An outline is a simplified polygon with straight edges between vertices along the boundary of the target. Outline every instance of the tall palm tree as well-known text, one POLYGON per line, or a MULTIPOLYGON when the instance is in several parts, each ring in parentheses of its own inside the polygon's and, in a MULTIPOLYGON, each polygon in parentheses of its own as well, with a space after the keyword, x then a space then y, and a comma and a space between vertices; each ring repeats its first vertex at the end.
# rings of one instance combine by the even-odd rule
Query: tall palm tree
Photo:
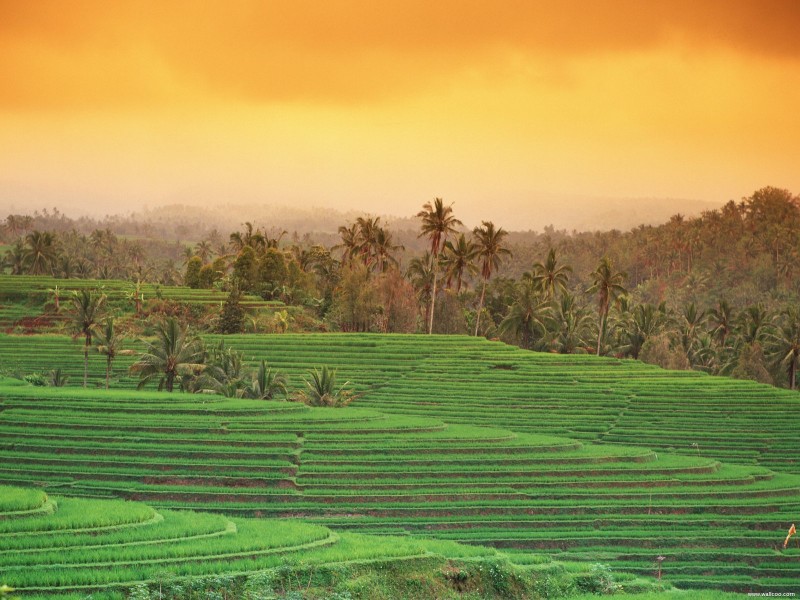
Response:
POLYGON ((623 272, 614 272, 612 261, 607 257, 603 257, 597 268, 591 275, 593 283, 586 293, 597 293, 599 322, 596 352, 598 357, 601 352, 601 347, 611 303, 628 291, 622 285, 627 275, 623 272))
POLYGON ((84 368, 83 387, 87 387, 88 371, 88 355, 92 342, 95 327, 100 318, 100 314, 104 306, 106 299, 105 294, 100 294, 95 291, 85 289, 73 292, 72 301, 74 309, 73 322, 77 335, 82 335, 85 341, 84 346, 84 368))
POLYGON ((764 307, 759 304, 747 307, 740 313, 738 321, 738 328, 739 334, 744 342, 750 344, 762 342, 770 332, 769 314, 764 307))
POLYGON ((435 198, 433 203, 425 203, 422 210, 416 216, 422 218, 421 231, 418 237, 427 237, 430 242, 430 250, 432 270, 432 290, 430 296, 430 305, 428 329, 428 334, 432 333, 435 308, 436 290, 439 256, 444 244, 449 236, 456 233, 456 227, 463 223, 453 216, 452 204, 445 207, 441 198, 435 198))
POLYGON ((483 280, 476 321, 475 336, 478 336, 481 315, 485 297, 486 285, 492 274, 500 265, 504 258, 512 255, 511 251, 503 245, 504 238, 509 234, 501 228, 496 229, 492 221, 483 221, 481 227, 476 227, 473 231, 476 249, 475 257, 480 263, 480 271, 483 280))
POLYGON ((156 340, 152 342, 145 342, 147 347, 146 351, 142 353, 138 361, 130 367, 130 373, 140 373, 139 390, 154 378, 159 378, 159 390, 165 389, 172 393, 176 381, 185 376, 189 376, 200 372, 204 367, 205 352, 201 340, 195 336, 189 336, 186 328, 182 327, 173 316, 156 326, 156 340))
POLYGON ((731 333, 733 328, 733 311, 727 300, 719 300, 717 306, 708 310, 708 320, 711 327, 711 334, 720 344, 724 346, 728 337, 731 333))
POLYGON ((358 247, 358 252, 365 266, 370 267, 375 259, 374 254, 377 232, 380 228, 380 218, 362 217, 357 217, 356 224, 359 230, 358 237, 359 242, 358 247))
POLYGON ((768 335, 768 345, 770 353, 778 363, 786 367, 790 390, 797 390, 797 373, 800 366, 800 311, 795 306, 783 312, 781 316, 781 323, 768 335))
POLYGON ((475 244, 462 233, 454 243, 451 241, 446 241, 444 245, 442 264, 445 270, 446 283, 449 288, 454 278, 456 282, 456 293, 460 292, 465 274, 468 275, 475 275, 478 271, 478 267, 473 263, 477 249, 475 244))
POLYGON ((196 244, 194 250, 194 254, 200 257, 204 264, 208 262, 208 261, 214 253, 210 242, 206 240, 203 240, 196 244))
POLYGON ((132 351, 123 349, 124 338, 120 337, 116 332, 114 319, 111 316, 105 319, 102 327, 96 331, 97 342, 96 347, 98 352, 106 356, 106 389, 109 389, 110 379, 113 367, 113 362, 119 355, 132 354, 132 351))
POLYGON ((551 248, 544 263, 534 263, 532 272, 528 276, 543 292, 546 299, 553 300, 559 292, 563 293, 566 289, 567 284, 572 268, 568 265, 558 265, 555 248, 551 248))
POLYGON ((690 302, 684 309, 680 323, 681 327, 681 340, 685 351, 689 354, 698 340, 698 337, 701 329, 707 321, 707 317, 704 310, 698 310, 694 302, 690 302))
POLYGON ((384 228, 380 227, 375 230, 373 238, 372 255, 375 266, 378 272, 383 273, 391 266, 397 266, 398 262, 392 253, 404 250, 404 245, 393 244, 393 237, 391 233, 384 228))
POLYGON ((54 233, 49 232, 41 232, 36 230, 26 235, 25 259, 29 275, 39 275, 47 273, 52 274, 53 269, 57 256, 57 250, 54 233))
POLYGON ((406 276, 410 281, 415 290, 419 302, 425 306, 425 323, 428 324, 431 305, 430 300, 433 283, 433 269, 432 258, 429 252, 426 251, 422 257, 416 257, 412 259, 406 272, 406 276))
POLYGON ((333 246, 332 250, 342 250, 342 266, 349 266, 354 257, 358 255, 362 244, 361 237, 361 232, 357 222, 349 226, 339 226, 338 231, 341 238, 341 243, 333 246))

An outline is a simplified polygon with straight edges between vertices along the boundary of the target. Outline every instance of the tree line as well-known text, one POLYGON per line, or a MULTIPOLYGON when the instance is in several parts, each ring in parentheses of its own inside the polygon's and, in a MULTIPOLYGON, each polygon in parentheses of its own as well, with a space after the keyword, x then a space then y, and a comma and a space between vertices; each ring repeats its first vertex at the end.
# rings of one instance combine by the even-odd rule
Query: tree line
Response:
MULTIPOLYGON (((321 330, 469 334, 497 338, 534 350, 637 358, 672 368, 689 368, 753 379, 795 388, 800 347, 800 279, 795 276, 800 253, 800 199, 786 190, 765 187, 746 198, 689 220, 678 214, 661 226, 642 226, 628 232, 508 232, 486 220, 470 231, 456 216, 452 205, 437 197, 417 214, 419 229, 415 232, 393 232, 377 217, 363 216, 339 227, 337 242, 327 245, 247 224, 224 240, 217 234, 183 249, 183 270, 174 277, 190 287, 223 289, 229 293, 217 330, 234 333, 245 328, 240 300, 245 293, 286 304, 281 330, 321 330)), ((59 259, 38 250, 38 239, 49 232, 25 231, 18 241, 26 258, 16 261, 16 245, 6 255, 6 267, 13 272, 54 269, 59 259)), ((98 253, 97 262, 109 257, 102 244, 89 243, 98 253)), ((155 276, 144 269, 142 280, 155 276)))

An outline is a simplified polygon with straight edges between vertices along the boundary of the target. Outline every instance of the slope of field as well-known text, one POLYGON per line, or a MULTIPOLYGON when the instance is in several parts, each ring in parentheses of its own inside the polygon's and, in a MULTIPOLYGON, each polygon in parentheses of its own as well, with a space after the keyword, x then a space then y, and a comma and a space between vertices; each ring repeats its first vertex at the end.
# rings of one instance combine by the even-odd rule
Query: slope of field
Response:
POLYGON ((91 500, 75 498, 50 498, 42 491, 0 486, 0 579, 19 593, 53 595, 59 592, 125 589, 133 585, 160 580, 206 581, 210 577, 238 577, 254 574, 302 560, 305 565, 321 565, 357 561, 392 561, 425 558, 435 554, 453 557, 500 557, 494 549, 462 546, 454 543, 429 542, 344 533, 340 535, 325 527, 292 520, 229 518, 220 515, 182 511, 156 510, 144 504, 117 500, 91 500))
MULTIPOLYGON (((74 291, 84 289, 100 290, 107 295, 109 303, 133 312, 135 305, 136 286, 131 282, 120 280, 60 279, 49 276, 8 275, 0 274, 0 330, 10 331, 16 328, 39 330, 69 318, 64 308, 69 304, 70 294, 74 291), (55 289, 58 289, 62 309, 59 313, 45 312, 45 304, 53 301, 55 289)), ((162 286, 143 282, 138 288, 140 299, 147 301, 155 299, 178 302, 196 306, 221 305, 229 294, 213 289, 193 289, 181 286, 162 286)), ((271 310, 284 305, 278 301, 267 301, 257 296, 245 295, 240 302, 245 309, 271 310)))
MULTIPOLYGON (((679 586, 761 591, 792 591, 800 577, 798 550, 778 551, 786 529, 800 510, 800 477, 760 466, 767 456, 787 472, 794 468, 788 430, 796 420, 795 397, 771 388, 689 374, 671 374, 638 363, 588 357, 539 355, 483 340, 450 337, 326 335, 229 337, 228 344, 290 372, 296 384, 309 367, 326 364, 339 367, 365 394, 355 409, 311 409, 298 404, 150 393, 0 386, 0 482, 48 487, 49 492, 78 497, 136 499, 163 509, 213 510, 236 516, 295 517, 340 530, 429 537, 529 552, 535 550, 568 559, 609 563, 615 568, 652 576, 656 556, 664 556, 664 579, 679 586), (648 414, 658 405, 658 431, 675 418, 681 437, 697 431, 721 440, 711 453, 704 437, 696 447, 672 442, 688 454, 664 452, 618 443, 598 444, 591 441, 612 435, 622 420, 648 414), (775 433, 756 451, 737 447, 736 429, 748 427, 752 437, 772 426, 772 421, 735 410, 757 401, 759 392, 769 392, 776 424, 783 417, 787 452, 772 449, 775 433), (722 414, 740 415, 721 423, 722 414)), ((0 355, 35 364, 70 348, 65 340, 2 337, 0 355)), ((642 431, 656 431, 640 421, 642 431)))
MULTIPOLYGON (((226 345, 241 350, 252 367, 261 359, 290 375, 294 385, 299 387, 310 368, 328 364, 366 393, 356 405, 394 414, 418 415, 454 423, 510 428, 516 432, 544 433, 588 441, 642 446, 659 452, 672 451, 736 463, 763 466, 780 471, 800 473, 800 447, 795 438, 800 425, 800 394, 752 382, 710 376, 694 371, 669 372, 637 361, 579 355, 560 355, 536 353, 474 337, 334 334, 226 335, 226 345)), ((76 384, 82 382, 83 362, 81 341, 62 336, 0 336, 0 357, 5 371, 26 374, 61 367, 76 384)), ((124 355, 116 360, 114 387, 133 389, 137 381, 127 376, 127 368, 136 358, 124 355)), ((105 383, 105 357, 96 354, 91 356, 90 385, 99 386, 105 383)), ((208 343, 216 344, 221 336, 207 336, 208 343)))

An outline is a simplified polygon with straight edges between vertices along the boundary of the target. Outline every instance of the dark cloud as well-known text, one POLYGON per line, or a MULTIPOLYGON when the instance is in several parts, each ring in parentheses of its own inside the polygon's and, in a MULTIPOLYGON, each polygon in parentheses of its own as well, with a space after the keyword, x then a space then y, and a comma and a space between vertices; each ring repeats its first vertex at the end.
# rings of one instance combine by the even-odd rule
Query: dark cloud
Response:
POLYGON ((652 2, 637 0, 563 0, 559 2, 460 0, 431 2, 427 0, 368 1, 318 0, 213 2, 145 0, 127 2, 42 0, 35 2, 0 0, 0 103, 6 106, 95 106, 189 101, 185 95, 197 92, 262 101, 297 100, 347 102, 406 93, 437 84, 463 69, 483 68, 492 57, 503 52, 557 61, 561 57, 642 51, 664 46, 680 46, 690 51, 724 47, 740 54, 779 60, 800 60, 800 3, 796 0, 679 0, 652 2))

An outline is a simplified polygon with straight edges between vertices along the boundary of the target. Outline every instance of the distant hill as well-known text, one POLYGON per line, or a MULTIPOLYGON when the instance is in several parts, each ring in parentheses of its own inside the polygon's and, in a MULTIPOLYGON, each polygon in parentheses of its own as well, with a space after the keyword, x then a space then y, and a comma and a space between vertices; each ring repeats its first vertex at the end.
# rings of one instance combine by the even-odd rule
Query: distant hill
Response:
MULTIPOLYGON (((481 208, 462 207, 456 200, 455 213, 470 229, 484 220, 490 220, 510 231, 540 231, 549 225, 558 230, 579 231, 629 230, 642 224, 653 225, 664 223, 673 215, 698 216, 704 211, 718 208, 723 204, 687 199, 647 198, 610 198, 524 194, 515 198, 491 199, 481 208)), ((266 230, 296 232, 301 236, 308 233, 335 234, 339 226, 353 221, 356 217, 364 215, 365 211, 343 211, 323 206, 306 208, 274 203, 231 203, 215 205, 170 204, 123 214, 110 211, 93 216, 117 224, 127 223, 150 224, 173 239, 192 240, 212 229, 224 234, 240 229, 246 220, 266 230)), ((10 194, 0 194, 0 216, 15 213, 30 214, 35 209, 44 210, 32 198, 30 202, 15 201, 10 194)), ((393 231, 418 230, 419 223, 412 215, 395 215, 378 208, 372 216, 381 216, 393 231)), ((58 208, 67 214, 79 216, 86 213, 68 202, 58 208)))

